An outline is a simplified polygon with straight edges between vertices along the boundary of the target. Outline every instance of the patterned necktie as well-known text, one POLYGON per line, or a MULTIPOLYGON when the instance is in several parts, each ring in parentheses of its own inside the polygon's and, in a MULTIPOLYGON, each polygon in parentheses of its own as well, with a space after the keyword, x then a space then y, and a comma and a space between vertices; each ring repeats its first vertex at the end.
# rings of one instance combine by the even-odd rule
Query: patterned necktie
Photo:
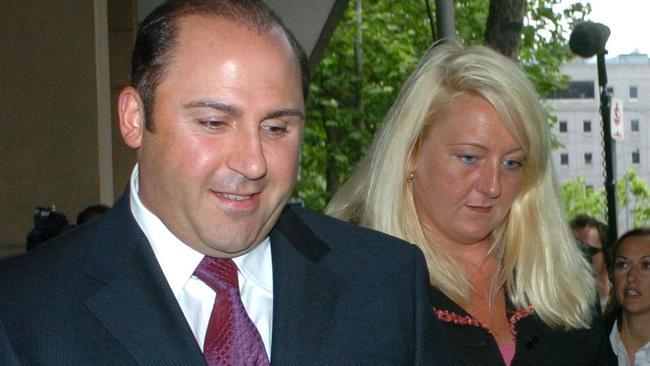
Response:
POLYGON ((195 275, 214 290, 217 294, 214 306, 211 314, 204 343, 204 356, 209 366, 266 366, 270 365, 261 337, 254 324, 248 316, 240 298, 237 273, 237 267, 231 259, 214 258, 205 256, 195 271, 195 275))

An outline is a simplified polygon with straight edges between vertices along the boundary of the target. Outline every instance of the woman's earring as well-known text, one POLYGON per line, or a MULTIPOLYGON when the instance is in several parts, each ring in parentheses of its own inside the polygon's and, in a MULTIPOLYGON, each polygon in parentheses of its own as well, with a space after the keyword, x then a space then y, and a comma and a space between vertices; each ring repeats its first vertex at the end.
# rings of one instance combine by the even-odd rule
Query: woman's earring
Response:
POLYGON ((407 183, 412 183, 414 178, 414 172, 411 172, 408 177, 407 179, 407 183))

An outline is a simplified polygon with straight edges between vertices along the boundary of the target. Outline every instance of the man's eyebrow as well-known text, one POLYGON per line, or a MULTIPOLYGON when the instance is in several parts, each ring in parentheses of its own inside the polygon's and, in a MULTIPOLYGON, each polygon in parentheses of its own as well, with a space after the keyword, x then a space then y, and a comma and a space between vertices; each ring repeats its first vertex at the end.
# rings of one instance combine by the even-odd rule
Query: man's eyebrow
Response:
POLYGON ((265 119, 271 119, 287 117, 297 117, 301 120, 304 120, 305 118, 304 112, 302 110, 298 109, 286 108, 288 109, 282 109, 270 112, 270 113, 265 116, 265 119))
MULTIPOLYGON (((184 104, 183 107, 187 109, 196 108, 210 108, 224 112, 234 117, 239 117, 243 115, 243 111, 239 108, 233 105, 226 103, 213 100, 196 100, 184 104)), ((267 114, 264 119, 270 119, 288 117, 297 117, 301 120, 305 120, 305 114, 301 109, 289 108, 282 109, 276 110, 267 114)))
POLYGON ((187 109, 196 108, 209 108, 221 111, 235 117, 240 117, 243 113, 239 108, 230 104, 212 100, 197 100, 184 104, 183 107, 187 109))

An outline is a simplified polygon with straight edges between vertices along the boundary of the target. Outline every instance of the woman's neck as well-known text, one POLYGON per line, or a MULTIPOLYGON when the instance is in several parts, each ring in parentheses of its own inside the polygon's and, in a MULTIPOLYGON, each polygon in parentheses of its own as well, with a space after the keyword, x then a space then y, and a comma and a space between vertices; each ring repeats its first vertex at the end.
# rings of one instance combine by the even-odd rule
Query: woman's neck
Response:
POLYGON ((507 317, 505 296, 503 288, 498 284, 499 266, 497 258, 489 252, 490 244, 488 240, 472 244, 454 244, 448 247, 450 252, 464 272, 466 277, 473 289, 468 304, 462 307, 470 314, 488 328, 499 345, 513 344, 513 337, 507 317))
POLYGON ((457 243, 447 239, 437 238, 438 242, 455 260, 459 268, 462 269, 466 279, 472 286, 471 302, 476 297, 482 298, 486 304, 491 304, 494 297, 499 290, 494 286, 496 278, 498 274, 498 266, 494 256, 490 252, 490 248, 489 237, 483 240, 472 244, 457 243))
POLYGON ((650 341, 650 312, 646 312, 642 314, 632 314, 623 310, 620 329, 621 338, 629 355, 632 355, 650 341))
POLYGON ((490 246, 489 239, 487 239, 471 244, 464 244, 449 242, 443 242, 443 246, 462 264, 468 264, 478 268, 482 268, 491 257, 489 252, 490 246))

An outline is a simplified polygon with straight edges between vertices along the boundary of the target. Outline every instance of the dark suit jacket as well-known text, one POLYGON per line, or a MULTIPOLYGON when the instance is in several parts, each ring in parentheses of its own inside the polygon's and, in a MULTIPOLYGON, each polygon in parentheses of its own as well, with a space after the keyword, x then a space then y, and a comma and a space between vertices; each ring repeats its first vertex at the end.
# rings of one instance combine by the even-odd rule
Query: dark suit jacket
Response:
MULTIPOLYGON (((574 329, 566 330, 548 327, 539 317, 533 313, 522 318, 515 323, 515 332, 516 351, 511 366, 547 366, 612 365, 608 352, 608 342, 602 321, 598 317, 593 323, 591 329, 574 329)), ((449 339, 450 349, 461 365, 505 366, 504 362, 494 337, 484 328, 473 325, 455 323, 450 319, 446 319, 443 326, 449 339)), ((462 318, 471 316, 438 289, 432 288, 431 295, 434 308, 452 313, 462 318)))
MULTIPOLYGON (((200 349, 165 279, 146 238, 130 214, 128 191, 111 211, 90 223, 54 239, 29 254, 0 261, 0 365, 205 365, 200 349)), ((294 208, 286 208, 270 235, 273 265, 274 299, 271 362, 276 365, 430 365, 450 363, 445 353, 446 343, 440 324, 434 320, 428 298, 427 272, 422 254, 414 247, 389 236, 343 223, 325 216, 294 208)))

